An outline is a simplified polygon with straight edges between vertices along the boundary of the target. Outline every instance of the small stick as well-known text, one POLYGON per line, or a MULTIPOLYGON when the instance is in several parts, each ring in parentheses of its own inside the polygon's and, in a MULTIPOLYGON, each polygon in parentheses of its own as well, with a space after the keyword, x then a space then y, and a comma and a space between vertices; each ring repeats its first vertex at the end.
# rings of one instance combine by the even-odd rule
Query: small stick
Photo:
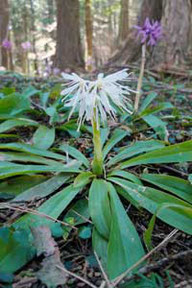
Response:
POLYGON ((88 285, 88 286, 93 288, 97 288, 96 286, 87 280, 79 276, 74 273, 69 271, 63 267, 62 267, 58 265, 56 265, 56 267, 64 272, 70 274, 68 275, 72 276, 77 279, 83 282, 88 285))
POLYGON ((81 218, 87 222, 91 224, 94 223, 92 221, 82 215, 76 211, 72 209, 73 213, 74 213, 81 218))
POLYGON ((107 276, 107 275, 104 270, 98 256, 96 252, 94 250, 94 254, 99 265, 101 271, 106 282, 108 287, 111 288, 114 286, 110 283, 110 281, 107 276))
POLYGON ((161 248, 162 248, 162 246, 168 242, 178 231, 178 229, 174 229, 162 242, 148 253, 144 256, 137 262, 132 266, 126 270, 126 271, 116 278, 117 279, 113 281, 113 283, 114 287, 118 285, 126 276, 129 273, 144 261, 149 258, 152 254, 161 248))
POLYGON ((166 258, 161 259, 155 263, 150 264, 140 269, 139 270, 137 274, 135 274, 125 277, 125 279, 123 280, 128 281, 132 280, 139 274, 148 274, 150 272, 158 269, 159 271, 160 267, 167 265, 169 262, 177 260, 181 258, 183 258, 187 256, 191 257, 192 253, 192 250, 186 250, 186 251, 179 253, 169 257, 164 257, 166 258))
POLYGON ((74 226, 70 224, 65 222, 52 217, 39 211, 28 208, 24 208, 20 206, 13 206, 6 204, 1 206, 0 207, 1 208, 7 208, 12 210, 17 211, 28 213, 42 217, 52 221, 55 222, 59 223, 65 226, 68 226, 76 230, 78 229, 74 226))

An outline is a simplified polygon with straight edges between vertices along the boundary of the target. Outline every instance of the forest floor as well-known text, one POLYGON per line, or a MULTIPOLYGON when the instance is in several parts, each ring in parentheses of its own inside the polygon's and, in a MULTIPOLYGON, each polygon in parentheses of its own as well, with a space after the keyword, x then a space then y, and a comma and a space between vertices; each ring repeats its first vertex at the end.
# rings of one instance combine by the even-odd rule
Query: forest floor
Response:
MULTIPOLYGON (((150 256, 141 268, 140 273, 129 279, 129 284, 123 284, 117 287, 131 288, 132 287, 164 287, 187 288, 192 287, 192 240, 191 236, 179 231, 157 219, 155 225, 152 237, 152 247, 157 247, 174 229, 174 234, 170 239, 150 256), (143 278, 143 285, 140 278, 143 278)), ((150 77, 145 84, 144 95, 150 91, 157 92, 159 96, 157 101, 170 102, 175 106, 171 113, 171 117, 165 117, 169 134, 168 141, 173 144, 192 139, 192 88, 189 80, 169 77, 157 82, 153 77, 150 77)), ((101 287, 105 277, 101 270, 93 252, 91 239, 89 230, 85 231, 84 235, 80 237, 76 230, 70 232, 67 239, 61 236, 54 238, 58 246, 61 261, 70 272, 74 273, 74 275, 68 275, 67 283, 57 287, 90 287, 91 282, 93 287, 101 287), (76 274, 90 282, 86 284, 81 280, 76 278, 76 274)), ((46 286, 39 281, 36 273, 42 267, 43 256, 35 257, 35 258, 21 269, 16 272, 12 284, 0 284, 0 287, 27 288, 42 288, 46 286)), ((139 210, 130 205, 125 202, 124 206, 131 219, 135 225, 141 238, 151 218, 151 214, 143 210, 139 210)), ((189 164, 173 164, 171 165, 160 165, 159 171, 183 178, 187 180, 188 173, 192 173, 192 166, 189 164)), ((24 215, 22 211, 14 211, 7 209, 0 211, 0 222, 2 226, 15 221, 19 216, 24 215)), ((27 80, 25 84, 16 78, 4 77, 0 89, 14 87, 19 90, 22 85, 30 85, 27 80)), ((28 143, 34 132, 34 127, 27 128, 21 127, 14 130, 14 135, 28 143)), ((90 139, 89 135, 85 134, 80 138, 77 137, 74 141, 74 145, 84 151, 89 151, 90 139)), ((155 135, 153 129, 144 130, 140 127, 135 133, 134 138, 141 140, 155 135)), ((48 85, 53 86, 53 83, 43 83, 36 80, 30 80, 30 84, 37 88, 48 85)), ((37 208, 45 199, 34 202, 28 204, 24 207, 31 208, 37 208)), ((35 114, 33 119, 46 125, 47 119, 35 114)), ((56 140, 56 144, 63 136, 67 140, 67 135, 62 132, 58 132, 56 140)), ((34 96, 33 101, 33 105, 38 107, 38 100, 34 96)), ((0 143, 7 143, 7 138, 1 138, 0 143)), ((12 142, 11 137, 8 142, 12 142)), ((63 215, 58 219, 63 219, 63 215)))

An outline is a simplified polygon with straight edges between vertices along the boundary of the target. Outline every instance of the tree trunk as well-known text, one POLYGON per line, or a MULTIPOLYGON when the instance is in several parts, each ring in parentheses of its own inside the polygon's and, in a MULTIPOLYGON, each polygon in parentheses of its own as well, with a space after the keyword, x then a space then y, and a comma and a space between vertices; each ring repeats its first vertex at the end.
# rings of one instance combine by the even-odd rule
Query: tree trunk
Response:
POLYGON ((118 38, 120 44, 121 43, 127 38, 129 30, 129 0, 121 0, 121 10, 120 14, 119 29, 119 34, 118 38))
POLYGON ((93 52, 93 30, 92 21, 91 4, 91 0, 85 0, 85 23, 86 33, 87 51, 87 69, 88 71, 92 71, 92 64, 93 58, 92 60, 93 52))
POLYGON ((161 40, 155 48, 150 62, 154 65, 161 68, 166 69, 170 69, 178 67, 184 69, 188 67, 192 66, 192 60, 191 56, 192 48, 192 41, 191 37, 192 29, 192 1, 188 0, 163 0, 163 13, 161 21, 162 26, 163 30, 163 36, 161 40))
MULTIPOLYGON (((173 67, 187 67, 189 64, 192 65, 192 60, 190 63, 192 47, 192 0, 144 0, 141 9, 137 24, 142 25, 146 17, 155 20, 161 21, 163 32, 163 37, 158 43, 156 47, 152 49, 148 49, 149 55, 147 58, 147 65, 150 67, 154 67, 158 69, 169 69, 173 67)), ((112 57, 109 64, 125 64, 136 61, 140 58, 141 52, 141 44, 136 38, 136 32, 133 28, 127 39, 120 49, 112 57)))
POLYGON ((35 32, 36 30, 35 21, 36 23, 35 18, 35 11, 34 4, 33 0, 30 0, 31 16, 31 23, 32 33, 33 31, 32 36, 32 44, 33 52, 35 56, 34 65, 34 69, 36 74, 39 75, 38 60, 38 58, 36 46, 36 41, 35 32))
POLYGON ((4 39, 8 38, 8 33, 9 15, 9 11, 8 0, 0 0, 0 66, 4 66, 4 67, 8 68, 8 54, 6 50, 2 47, 1 46, 4 39))
POLYGON ((84 63, 82 54, 82 50, 80 38, 80 34, 79 11, 79 0, 56 0, 57 8, 57 41, 56 48, 55 67, 60 68, 58 69, 65 70, 66 68, 73 69, 79 67, 84 68, 84 63))

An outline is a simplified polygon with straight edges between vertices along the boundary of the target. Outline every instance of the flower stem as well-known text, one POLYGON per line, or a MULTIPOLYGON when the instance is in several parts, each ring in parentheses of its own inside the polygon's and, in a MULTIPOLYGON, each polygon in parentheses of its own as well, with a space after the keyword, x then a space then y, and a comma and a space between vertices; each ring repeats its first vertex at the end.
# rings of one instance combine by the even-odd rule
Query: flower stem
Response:
POLYGON ((102 175, 103 173, 103 162, 102 147, 100 133, 100 131, 96 121, 96 117, 94 117, 93 121, 92 119, 93 135, 94 153, 94 158, 92 164, 92 169, 94 174, 98 175, 102 175))
POLYGON ((135 105, 134 106, 135 112, 138 112, 139 104, 141 96, 141 89, 143 80, 145 64, 146 60, 146 44, 145 42, 142 46, 142 54, 141 65, 139 78, 137 86, 137 92, 135 101, 135 105))

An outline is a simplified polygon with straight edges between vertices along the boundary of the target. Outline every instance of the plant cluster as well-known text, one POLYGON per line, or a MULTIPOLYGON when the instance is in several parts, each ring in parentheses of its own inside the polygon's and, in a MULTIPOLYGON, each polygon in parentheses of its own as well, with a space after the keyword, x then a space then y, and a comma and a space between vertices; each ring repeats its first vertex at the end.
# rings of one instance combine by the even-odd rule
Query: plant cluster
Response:
MULTIPOLYGON (((158 95, 153 92, 149 93, 142 102, 138 101, 135 109, 129 93, 135 93, 126 69, 106 76, 100 73, 95 81, 86 80, 75 74, 63 74, 65 82, 64 89, 56 85, 51 93, 31 87, 19 92, 12 88, 2 88, 0 96, 0 113, 1 121, 0 128, 1 138, 5 140, 0 143, 0 180, 0 197, 5 201, 1 203, 1 209, 21 209, 20 204, 42 199, 46 199, 37 209, 25 210, 28 212, 9 225, 4 226, 0 230, 0 264, 0 274, 12 275, 33 258, 36 254, 33 243, 33 227, 49 227, 53 234, 56 224, 53 220, 60 219, 61 236, 65 235, 66 240, 72 230, 80 226, 91 227, 93 248, 100 260, 110 280, 113 281, 142 258, 152 247, 151 239, 156 217, 169 225, 191 235, 192 231, 192 194, 191 175, 186 179, 160 172, 161 164, 186 163, 192 161, 192 140, 186 141, 172 145, 168 141, 168 134, 166 124, 160 117, 155 114, 174 107, 169 103, 161 103, 155 106, 151 104, 158 95), (124 205, 127 202, 139 210, 144 209, 151 213, 152 218, 142 240, 124 205), (155 136, 141 140, 134 139, 134 134, 137 126, 141 126, 144 122, 156 132, 155 136), (20 127, 35 127, 36 131, 27 142, 19 139, 17 134, 6 133, 20 127), (87 134, 91 135, 92 145, 83 153, 73 145, 74 139, 87 134), (80 222, 73 215, 71 223, 69 215, 74 210, 82 212, 82 218, 80 222), (58 140, 56 134, 68 132, 68 141, 58 140), (121 123, 120 127, 110 129, 109 120, 116 124, 121 123), (93 221, 87 225, 84 220, 89 218, 93 221), (45 120, 38 121, 38 117, 45 120), (130 86, 126 85, 129 79, 130 86)), ((154 276, 153 283, 157 282, 154 276)))

